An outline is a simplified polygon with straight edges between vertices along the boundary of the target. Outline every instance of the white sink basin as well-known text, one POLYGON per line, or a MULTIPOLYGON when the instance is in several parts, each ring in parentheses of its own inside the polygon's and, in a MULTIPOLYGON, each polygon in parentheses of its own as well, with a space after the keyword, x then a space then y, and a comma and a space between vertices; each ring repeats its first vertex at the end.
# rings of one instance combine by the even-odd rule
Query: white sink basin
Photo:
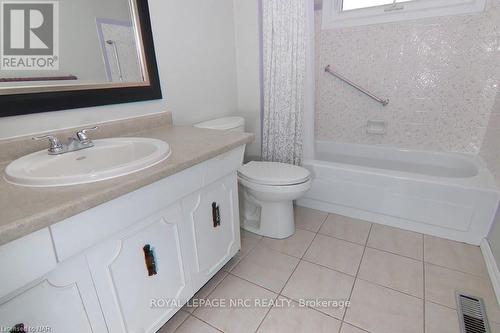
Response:
POLYGON ((20 186, 39 187, 48 187, 72 185, 96 182, 126 175, 148 168, 168 158, 171 152, 170 147, 166 142, 157 139, 141 138, 113 138, 109 139, 95 140, 93 147, 60 155, 49 155, 46 150, 27 155, 14 161, 7 166, 5 173, 5 179, 9 182, 20 186))

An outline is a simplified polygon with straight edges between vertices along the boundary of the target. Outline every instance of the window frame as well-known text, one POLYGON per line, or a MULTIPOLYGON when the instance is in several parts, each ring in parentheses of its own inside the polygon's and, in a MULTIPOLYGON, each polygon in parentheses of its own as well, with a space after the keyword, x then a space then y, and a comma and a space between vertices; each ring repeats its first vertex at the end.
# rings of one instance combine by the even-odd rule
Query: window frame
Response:
POLYGON ((431 17, 478 13, 485 10, 487 0, 419 0, 397 3, 395 7, 391 4, 344 11, 342 9, 342 0, 323 0, 323 8, 322 29, 329 29, 384 23, 402 21, 431 17))

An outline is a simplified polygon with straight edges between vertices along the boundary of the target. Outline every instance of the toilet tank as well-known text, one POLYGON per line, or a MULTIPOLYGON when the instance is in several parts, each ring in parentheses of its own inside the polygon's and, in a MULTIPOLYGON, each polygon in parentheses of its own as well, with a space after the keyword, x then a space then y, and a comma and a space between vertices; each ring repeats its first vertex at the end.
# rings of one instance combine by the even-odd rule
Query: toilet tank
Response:
POLYGON ((245 119, 242 117, 234 116, 232 117, 227 117, 219 118, 195 124, 192 126, 199 128, 234 131, 241 132, 245 132, 245 119))

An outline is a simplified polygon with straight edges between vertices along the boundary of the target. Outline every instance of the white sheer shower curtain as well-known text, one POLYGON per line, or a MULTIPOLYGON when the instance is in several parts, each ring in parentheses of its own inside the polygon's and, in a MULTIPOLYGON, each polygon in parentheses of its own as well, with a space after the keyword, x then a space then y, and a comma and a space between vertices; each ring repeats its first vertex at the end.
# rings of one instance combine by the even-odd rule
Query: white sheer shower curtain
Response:
POLYGON ((314 87, 310 89, 314 82, 311 78, 313 65, 310 45, 313 39, 314 27, 314 5, 313 0, 262 0, 263 76, 262 160, 283 162, 300 165, 304 155, 304 126, 308 136, 307 143, 311 134, 311 124, 314 115, 306 111, 308 120, 304 119, 304 110, 309 111, 314 108, 314 87))

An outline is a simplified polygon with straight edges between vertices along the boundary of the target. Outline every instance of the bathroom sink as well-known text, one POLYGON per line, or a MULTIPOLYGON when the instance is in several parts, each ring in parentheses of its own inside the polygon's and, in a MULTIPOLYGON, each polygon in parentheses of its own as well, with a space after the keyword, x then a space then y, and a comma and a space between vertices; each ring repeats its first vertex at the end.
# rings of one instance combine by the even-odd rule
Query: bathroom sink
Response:
POLYGON ((46 150, 33 153, 20 158, 9 164, 5 171, 5 179, 9 182, 20 186, 39 187, 48 187, 72 185, 96 182, 126 175, 148 168, 168 158, 171 152, 170 147, 166 142, 160 140, 147 138, 113 138, 93 141, 93 147, 60 155, 49 155, 46 150))

